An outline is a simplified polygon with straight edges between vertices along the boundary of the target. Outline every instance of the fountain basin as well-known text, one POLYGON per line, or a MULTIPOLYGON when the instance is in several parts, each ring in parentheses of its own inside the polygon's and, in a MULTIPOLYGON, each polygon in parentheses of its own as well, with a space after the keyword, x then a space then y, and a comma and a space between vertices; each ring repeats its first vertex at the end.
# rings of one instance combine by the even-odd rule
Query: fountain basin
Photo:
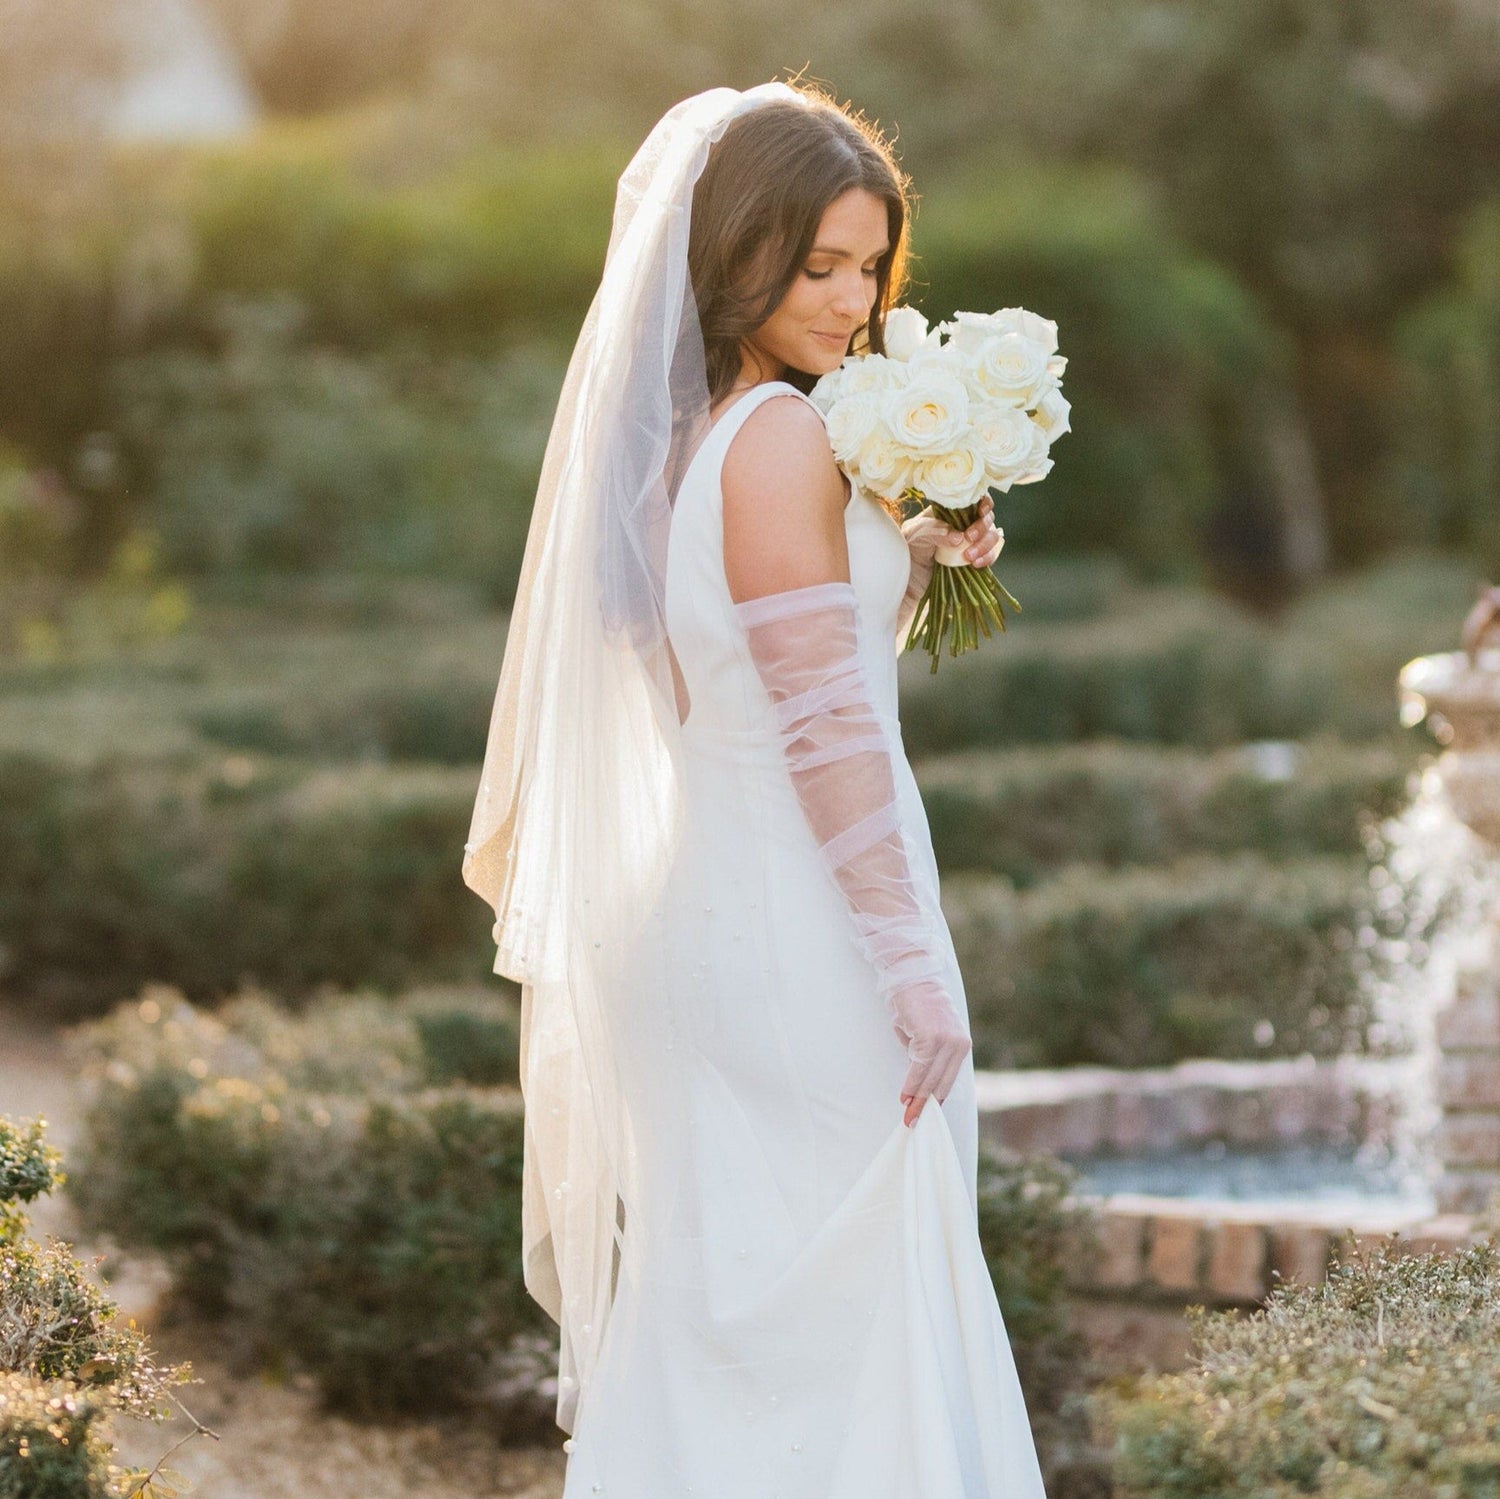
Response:
POLYGON ((1441 1213, 1427 1167, 1401 1149, 1400 1129, 1411 1090, 1421 1083, 1413 1058, 1305 1057, 1264 1061, 1188 1061, 1169 1068, 1124 1071, 1100 1068, 976 1073, 981 1137, 997 1147, 1059 1155, 1079 1169, 1076 1193, 1098 1211, 1098 1253, 1078 1256, 1067 1269, 1074 1319, 1104 1373, 1181 1368, 1191 1352, 1187 1305, 1255 1307, 1284 1279, 1317 1284, 1340 1259, 1394 1233, 1413 1250, 1452 1249, 1478 1236, 1471 1214, 1441 1213))
POLYGON ((1459 818, 1489 844, 1500 847, 1500 649, 1489 648, 1428 655, 1409 661, 1398 674, 1401 722, 1409 727, 1425 719, 1445 751, 1426 776, 1439 786, 1459 818))
POLYGON ((1464 651, 1431 654, 1410 660, 1398 673, 1401 722, 1409 728, 1427 717, 1440 744, 1462 752, 1473 750, 1500 750, 1500 647, 1478 650, 1472 658, 1464 651))

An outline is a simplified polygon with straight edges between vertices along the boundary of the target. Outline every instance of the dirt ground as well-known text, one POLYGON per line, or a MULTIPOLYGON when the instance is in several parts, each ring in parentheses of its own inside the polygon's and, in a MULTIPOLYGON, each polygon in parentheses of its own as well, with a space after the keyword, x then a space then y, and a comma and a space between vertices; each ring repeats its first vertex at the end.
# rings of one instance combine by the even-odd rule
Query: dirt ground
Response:
MULTIPOLYGON (((433 1499, 559 1499, 565 1464, 560 1431, 555 1448, 505 1449, 480 1428, 433 1423, 369 1426, 320 1413, 309 1380, 235 1376, 215 1355, 211 1328, 158 1325, 154 1304, 163 1284, 160 1269, 149 1261, 131 1260, 78 1236, 70 1205, 57 1193, 30 1206, 32 1232, 40 1239, 52 1232, 69 1241, 127 1316, 147 1330, 160 1362, 191 1362, 197 1382, 174 1387, 177 1398, 214 1436, 194 1435, 167 1462, 188 1480, 181 1499, 433 1499)), ((0 1113, 16 1121, 40 1114, 47 1121, 47 1139, 67 1154, 76 1134, 76 1097, 58 1036, 0 1004, 0 1113)), ((194 1425, 180 1410, 167 1423, 120 1422, 115 1432, 120 1462, 150 1468, 194 1425)))

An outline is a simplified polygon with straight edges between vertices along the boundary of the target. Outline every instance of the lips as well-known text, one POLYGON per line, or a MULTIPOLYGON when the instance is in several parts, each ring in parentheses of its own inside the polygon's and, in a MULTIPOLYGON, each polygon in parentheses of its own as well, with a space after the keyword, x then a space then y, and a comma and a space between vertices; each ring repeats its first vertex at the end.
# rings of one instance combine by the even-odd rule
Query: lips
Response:
POLYGON ((813 330, 815 336, 831 342, 836 342, 842 344, 847 344, 852 335, 849 333, 830 333, 813 330))

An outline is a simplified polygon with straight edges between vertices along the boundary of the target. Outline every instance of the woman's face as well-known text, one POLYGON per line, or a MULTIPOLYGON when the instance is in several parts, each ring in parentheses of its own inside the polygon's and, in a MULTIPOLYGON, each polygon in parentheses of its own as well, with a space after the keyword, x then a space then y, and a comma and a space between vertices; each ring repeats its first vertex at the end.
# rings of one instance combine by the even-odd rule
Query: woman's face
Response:
POLYGON ((822 216, 810 253, 787 293, 769 319, 746 340, 758 364, 771 366, 778 374, 787 367, 819 376, 837 368, 846 356, 851 338, 868 320, 877 293, 876 266, 889 247, 886 202, 864 188, 851 188, 830 203, 822 216))

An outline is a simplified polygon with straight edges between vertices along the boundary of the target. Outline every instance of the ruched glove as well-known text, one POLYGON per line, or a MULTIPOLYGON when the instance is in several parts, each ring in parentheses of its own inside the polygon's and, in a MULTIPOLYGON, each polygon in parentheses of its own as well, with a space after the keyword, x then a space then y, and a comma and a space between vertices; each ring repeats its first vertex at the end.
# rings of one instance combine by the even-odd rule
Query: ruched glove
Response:
POLYGON ((919 900, 908 862, 897 799, 890 726, 873 705, 859 655, 860 627, 855 590, 849 581, 826 581, 749 599, 735 604, 756 669, 767 690, 789 775, 825 864, 848 904, 857 942, 876 970, 878 987, 912 1064, 902 1093, 944 1100, 973 1044, 947 990, 942 949, 919 900))

